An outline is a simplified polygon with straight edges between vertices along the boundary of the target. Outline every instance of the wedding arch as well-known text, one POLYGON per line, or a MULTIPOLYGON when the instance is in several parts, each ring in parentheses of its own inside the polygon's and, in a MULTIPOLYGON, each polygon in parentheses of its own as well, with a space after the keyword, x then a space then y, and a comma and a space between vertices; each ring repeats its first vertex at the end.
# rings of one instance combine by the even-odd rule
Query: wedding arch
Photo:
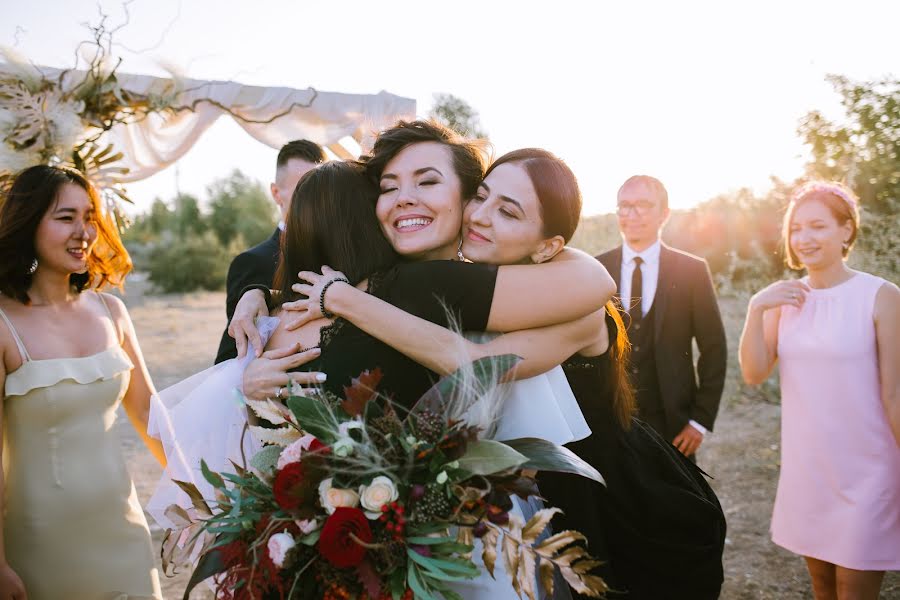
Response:
POLYGON ((355 157, 360 147, 367 148, 377 132, 399 119, 415 116, 415 100, 382 91, 376 94, 353 94, 304 89, 253 86, 231 81, 196 80, 174 76, 168 78, 120 73, 107 54, 101 53, 83 69, 61 69, 34 65, 6 50, 0 63, 0 179, 32 164, 69 164, 82 170, 101 188, 110 208, 121 218, 117 200, 129 201, 125 185, 151 176, 179 160, 220 117, 230 117, 256 140, 276 149, 292 139, 305 138, 318 143, 342 159, 355 157))

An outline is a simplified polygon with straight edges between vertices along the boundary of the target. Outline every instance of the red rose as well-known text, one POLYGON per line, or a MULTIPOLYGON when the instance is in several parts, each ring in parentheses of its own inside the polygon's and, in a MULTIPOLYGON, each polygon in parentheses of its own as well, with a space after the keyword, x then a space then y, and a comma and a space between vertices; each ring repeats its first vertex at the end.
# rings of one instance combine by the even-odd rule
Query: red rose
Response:
POLYGON ((283 510, 294 511, 298 509, 306 502, 310 486, 307 480, 305 470, 302 462, 295 462, 287 465, 276 473, 273 489, 276 502, 283 510))
POLYGON ((346 568, 359 565, 365 556, 367 549, 350 536, 355 536, 358 540, 368 544, 372 542, 373 536, 366 515, 358 508, 338 507, 333 514, 328 517, 323 526, 318 544, 319 553, 330 563, 337 568, 346 568))
POLYGON ((311 442, 308 451, 311 452, 320 452, 326 454, 330 452, 330 448, 326 445, 321 442, 315 437, 311 442))

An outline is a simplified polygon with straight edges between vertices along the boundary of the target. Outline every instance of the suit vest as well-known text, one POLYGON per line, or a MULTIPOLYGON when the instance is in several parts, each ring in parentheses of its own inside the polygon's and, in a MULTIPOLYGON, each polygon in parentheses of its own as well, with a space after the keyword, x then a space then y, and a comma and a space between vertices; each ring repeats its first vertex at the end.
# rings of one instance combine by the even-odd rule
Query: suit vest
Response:
POLYGON ((639 413, 639 418, 651 425, 662 437, 667 438, 665 422, 665 413, 660 392, 656 363, 654 338, 656 314, 656 301, 640 323, 630 325, 627 330, 631 345, 631 354, 628 369, 630 380, 635 390, 639 413))

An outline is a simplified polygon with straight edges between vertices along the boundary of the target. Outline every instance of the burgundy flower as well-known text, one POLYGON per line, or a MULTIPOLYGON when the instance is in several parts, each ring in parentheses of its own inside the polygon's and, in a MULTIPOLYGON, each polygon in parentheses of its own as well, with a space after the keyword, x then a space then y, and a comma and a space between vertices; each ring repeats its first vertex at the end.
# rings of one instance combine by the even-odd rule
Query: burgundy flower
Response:
POLYGON ((283 509, 287 511, 296 511, 307 502, 310 496, 310 483, 307 478, 303 462, 295 462, 287 465, 276 473, 273 490, 276 503, 283 509))
POLYGON ((319 553, 330 563, 338 568, 346 568, 359 565, 365 557, 367 550, 364 546, 359 544, 357 540, 367 544, 372 542, 373 536, 367 517, 359 508, 338 507, 333 514, 328 517, 322 529, 318 545, 319 553))

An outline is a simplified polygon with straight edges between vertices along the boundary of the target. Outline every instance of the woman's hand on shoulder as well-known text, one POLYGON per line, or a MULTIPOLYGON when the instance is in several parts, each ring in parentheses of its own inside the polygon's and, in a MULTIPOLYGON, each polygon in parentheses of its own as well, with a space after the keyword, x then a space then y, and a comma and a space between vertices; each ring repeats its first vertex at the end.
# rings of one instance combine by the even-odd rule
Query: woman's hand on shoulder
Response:
POLYGON ((24 585, 21 579, 8 563, 3 563, 0 567, 0 600, 27 600, 27 596, 24 585))
POLYGON ((287 397, 294 386, 316 386, 326 381, 326 374, 319 372, 289 372, 318 357, 321 352, 319 348, 314 348, 301 352, 298 343, 285 348, 267 351, 249 363, 244 372, 242 382, 242 393, 252 400, 264 400, 268 398, 282 399, 287 397))
POLYGON ((765 311, 782 306, 793 306, 801 309, 811 288, 801 280, 781 280, 773 283, 755 294, 750 300, 749 309, 765 311))
POLYGON ((346 276, 341 272, 323 265, 321 274, 310 271, 302 271, 298 273, 299 283, 292 285, 292 290, 297 293, 306 296, 306 298, 291 302, 287 302, 282 305, 283 309, 296 314, 293 319, 287 322, 285 326, 288 331, 294 330, 307 323, 325 317, 322 308, 327 308, 327 300, 322 295, 328 291, 326 287, 337 281, 349 284, 346 276))

